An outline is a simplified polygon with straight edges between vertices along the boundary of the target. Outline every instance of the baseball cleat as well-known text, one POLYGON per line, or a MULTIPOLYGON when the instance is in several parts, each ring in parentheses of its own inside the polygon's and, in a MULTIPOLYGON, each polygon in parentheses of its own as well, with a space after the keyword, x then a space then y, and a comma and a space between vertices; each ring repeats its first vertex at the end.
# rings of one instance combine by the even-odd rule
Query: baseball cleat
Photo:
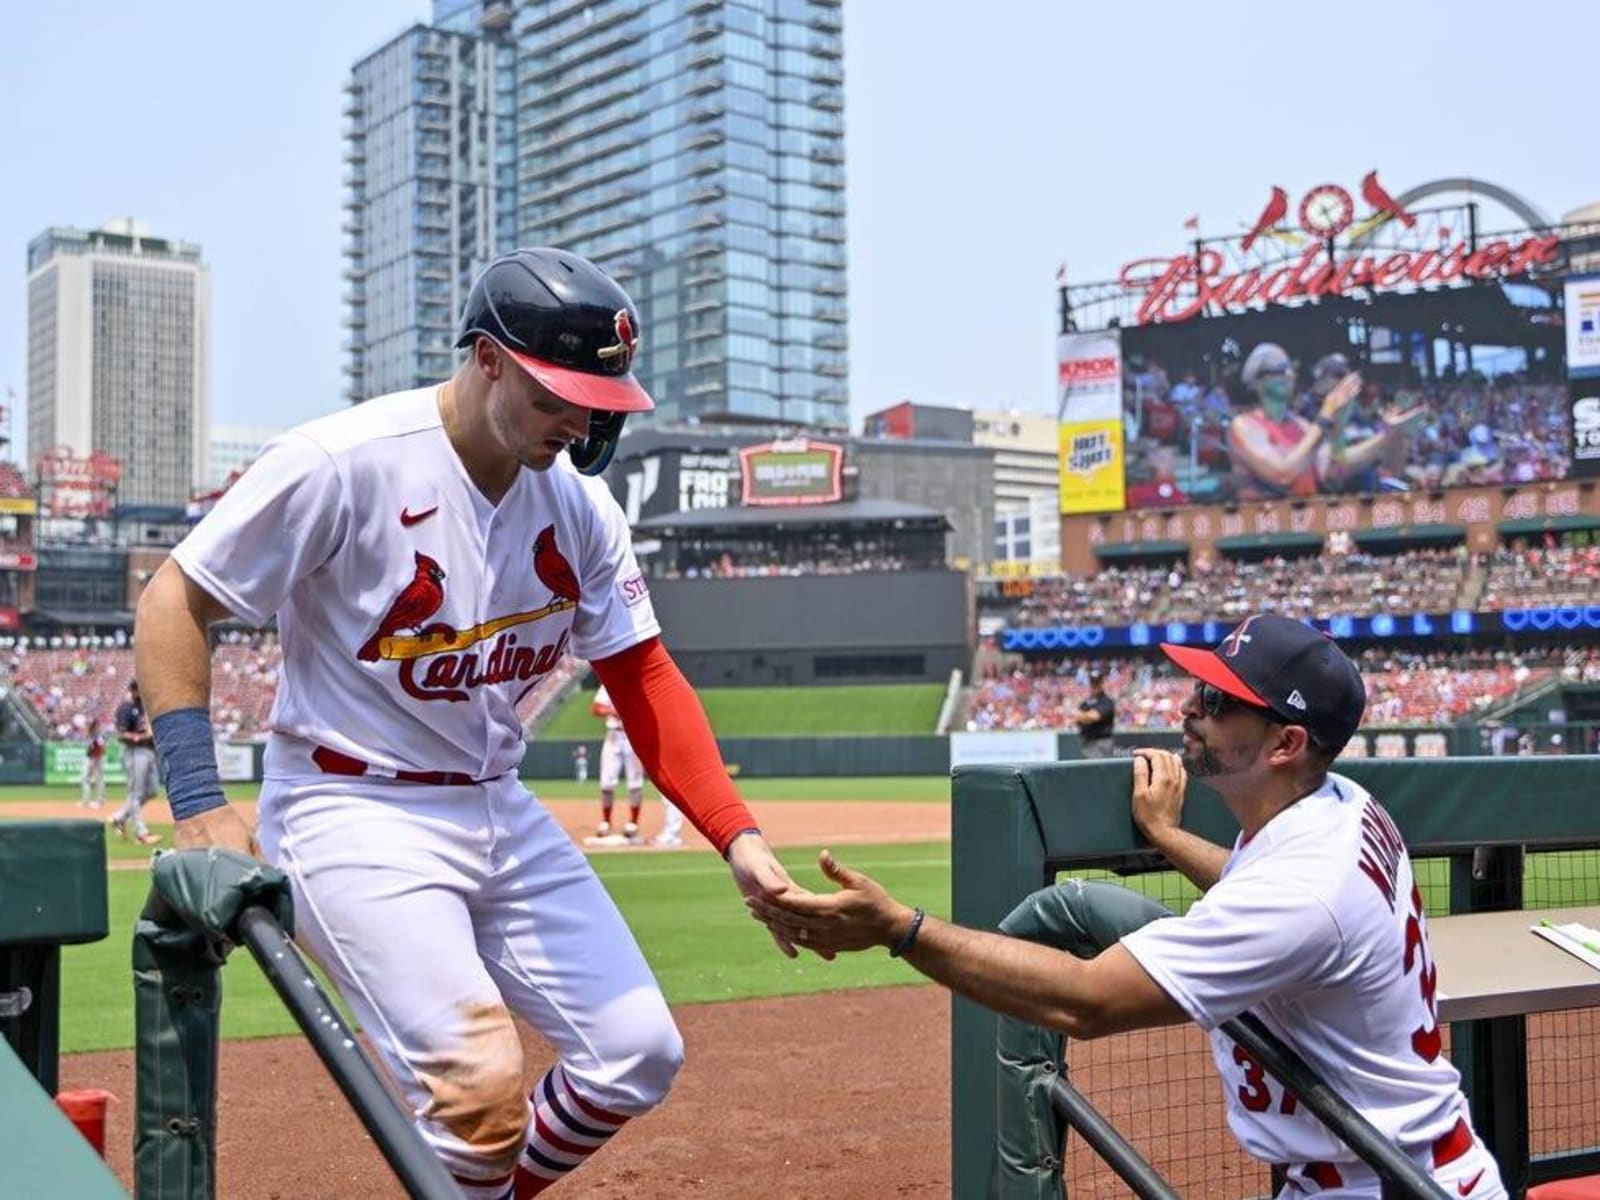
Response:
POLYGON ((159 835, 148 832, 144 834, 138 835, 136 840, 142 845, 148 846, 160 843, 161 839, 159 835))
POLYGON ((609 821, 603 821, 598 824, 595 833, 595 837, 605 837, 610 835, 613 830, 609 821))
POLYGON ((684 844, 682 838, 676 836, 658 835, 653 841, 654 845, 660 847, 680 847, 684 844))
POLYGON ((623 826, 622 832, 623 836, 632 839, 638 837, 639 833, 639 828, 636 822, 630 821, 623 826))
POLYGON ((114 815, 108 819, 107 824, 114 829, 119 837, 126 840, 127 836, 126 819, 118 815, 114 815))

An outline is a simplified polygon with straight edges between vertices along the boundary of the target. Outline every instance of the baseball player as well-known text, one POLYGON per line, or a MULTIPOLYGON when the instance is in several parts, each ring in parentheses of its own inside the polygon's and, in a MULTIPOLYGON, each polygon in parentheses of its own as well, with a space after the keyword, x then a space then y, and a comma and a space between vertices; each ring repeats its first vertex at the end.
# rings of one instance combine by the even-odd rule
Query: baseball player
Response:
POLYGON ((1140 749, 1133 765, 1132 816, 1154 846, 1205 893, 1185 916, 1154 921, 1088 962, 1051 948, 944 923, 898 903, 875 882, 822 853, 823 868, 843 889, 829 896, 793 894, 749 902, 775 932, 825 954, 883 944, 935 980, 992 1009, 1082 1038, 1191 1020, 1209 1031, 1233 1131, 1247 1152, 1287 1169, 1281 1196, 1380 1197, 1380 1181, 1372 1171, 1217 1026, 1249 1009, 1303 1056, 1320 1075, 1452 1194, 1477 1200, 1507 1196, 1494 1162, 1472 1129, 1458 1074, 1443 1052, 1426 918, 1405 846, 1383 807, 1359 786, 1328 769, 1362 720, 1366 692, 1357 669, 1332 641, 1298 621, 1267 614, 1246 619, 1213 650, 1165 645, 1166 654, 1197 680, 1184 711, 1183 755, 1140 749), (1188 772, 1219 792, 1242 829, 1230 852, 1184 831, 1179 824, 1188 772))
POLYGON ((114 712, 114 725, 123 748, 123 762, 126 775, 126 799, 124 805, 107 820, 120 837, 126 838, 130 821, 136 840, 143 845, 155 845, 161 839, 149 830, 142 813, 143 804, 156 796, 157 788, 157 766, 152 733, 137 679, 128 684, 127 697, 114 712))
POLYGON ((181 846, 251 847, 251 832, 221 794, 206 711, 210 680, 205 627, 230 612, 259 626, 276 614, 285 658, 270 720, 258 831, 261 854, 291 879, 298 935, 351 1005, 416 1121, 469 1200, 534 1196, 588 1159, 628 1122, 663 1100, 682 1062, 682 1040, 638 945, 579 849, 517 779, 524 741, 515 706, 568 653, 590 660, 647 768, 727 861, 742 893, 780 896, 791 884, 729 780, 698 699, 664 648, 624 515, 596 474, 609 459, 626 415, 654 407, 631 373, 640 322, 628 295, 590 261, 560 250, 536 248, 495 259, 471 287, 458 338, 466 360, 446 383, 378 398, 295 429, 273 442, 158 570, 138 605, 136 649, 181 846), (514 1013, 550 1041, 559 1059, 527 1095, 514 1013))
POLYGON ((620 778, 625 777, 628 790, 629 818, 621 830, 622 835, 632 841, 640 835, 638 823, 643 803, 644 772, 606 688, 602 684, 591 705, 591 713, 603 719, 606 728, 600 755, 599 776, 602 818, 596 830, 596 836, 603 837, 612 834, 612 819, 616 788, 620 778))
POLYGON ((93 718, 88 725, 84 761, 81 777, 81 797, 78 806, 99 809, 103 807, 105 796, 104 763, 107 739, 99 718, 93 718))

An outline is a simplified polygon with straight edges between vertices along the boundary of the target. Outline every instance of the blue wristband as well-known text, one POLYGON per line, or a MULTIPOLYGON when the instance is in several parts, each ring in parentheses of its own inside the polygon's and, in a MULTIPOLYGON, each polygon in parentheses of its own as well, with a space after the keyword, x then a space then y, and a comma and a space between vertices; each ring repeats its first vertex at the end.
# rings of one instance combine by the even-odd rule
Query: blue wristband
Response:
POLYGON ((161 773, 174 819, 180 821, 226 804, 226 798, 221 788, 216 762, 212 728, 208 708, 192 707, 169 711, 154 719, 153 728, 161 773))

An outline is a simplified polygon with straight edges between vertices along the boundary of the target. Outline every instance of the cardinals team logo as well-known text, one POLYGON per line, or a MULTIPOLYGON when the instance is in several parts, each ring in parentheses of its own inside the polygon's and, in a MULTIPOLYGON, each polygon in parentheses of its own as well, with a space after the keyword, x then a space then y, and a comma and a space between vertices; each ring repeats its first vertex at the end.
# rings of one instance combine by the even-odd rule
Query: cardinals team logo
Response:
POLYGON ((445 574, 438 561, 420 552, 414 554, 415 574, 396 598, 372 635, 356 654, 359 660, 367 662, 380 661, 382 641, 404 630, 411 630, 419 634, 432 633, 448 636, 454 633, 447 625, 425 625, 443 604, 445 574))
MULTIPOLYGON (((1314 240, 1333 239, 1347 232, 1358 241, 1389 220, 1397 220, 1408 229, 1416 226, 1416 217, 1384 187, 1374 169, 1361 180, 1361 197, 1370 208, 1369 215, 1357 222, 1355 203, 1348 190, 1336 184, 1321 184, 1309 190, 1302 199, 1298 211, 1299 224, 1305 235, 1314 240)), ((1301 243, 1301 237, 1286 227, 1285 219, 1290 214, 1290 196, 1286 189, 1274 185, 1269 200, 1242 241, 1241 250, 1248 252, 1259 238, 1268 237, 1293 244, 1301 243)))
POLYGON ((556 545, 554 525, 547 525, 538 534, 533 544, 533 565, 536 576, 553 594, 554 598, 576 604, 580 596, 579 584, 571 565, 556 545))
POLYGON ((621 358, 619 374, 629 370, 638 347, 639 337, 634 327, 632 317, 626 309, 620 309, 614 315, 614 329, 617 339, 617 343, 600 348, 597 352, 599 357, 610 366, 616 366, 613 360, 621 358))
POLYGON ((445 603, 444 570, 436 560, 418 551, 414 555, 414 575, 398 594, 367 641, 356 652, 362 662, 399 661, 398 683, 409 696, 419 700, 466 701, 474 688, 513 681, 528 683, 524 695, 565 655, 570 633, 564 629, 555 641, 542 645, 520 644, 518 628, 575 608, 581 592, 575 572, 556 544, 555 526, 549 525, 539 532, 532 549, 534 575, 552 593, 549 602, 531 610, 500 615, 463 630, 433 619, 445 603))

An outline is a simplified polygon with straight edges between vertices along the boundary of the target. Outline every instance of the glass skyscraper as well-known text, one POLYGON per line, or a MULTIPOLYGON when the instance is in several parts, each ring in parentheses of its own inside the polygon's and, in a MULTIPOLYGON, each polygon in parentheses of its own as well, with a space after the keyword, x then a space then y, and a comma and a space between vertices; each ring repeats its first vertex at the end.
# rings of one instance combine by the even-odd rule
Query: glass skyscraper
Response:
POLYGON ((473 276, 515 233, 515 184, 511 167, 510 74, 514 52, 490 17, 480 36, 416 25, 356 65, 346 88, 346 250, 347 398, 353 402, 443 379, 452 373, 454 329, 473 276))
MULTIPOLYGON (((416 378, 440 378, 449 368, 420 315, 423 254, 450 255, 436 293, 458 308, 473 267, 515 245, 560 245, 594 258, 626 286, 641 309, 645 335, 638 371, 665 419, 747 419, 844 430, 848 416, 841 12, 839 0, 489 0, 436 0, 433 29, 416 28, 356 67, 354 103, 372 104, 366 72, 389 54, 390 119, 420 132, 426 82, 402 46, 433 35, 454 40, 457 73, 445 118, 468 139, 450 146, 462 180, 477 181, 476 205, 493 220, 425 226, 421 170, 416 194, 374 214, 373 110, 359 110, 367 162, 353 165, 351 235, 362 248, 386 246, 394 274, 381 278, 369 253, 351 282, 352 374, 377 360, 405 362, 416 378), (417 312, 415 348, 372 320, 379 304, 417 312), (413 292, 392 291, 408 281, 402 259, 415 259, 413 292)), ((461 196, 473 185, 450 180, 461 196)))

